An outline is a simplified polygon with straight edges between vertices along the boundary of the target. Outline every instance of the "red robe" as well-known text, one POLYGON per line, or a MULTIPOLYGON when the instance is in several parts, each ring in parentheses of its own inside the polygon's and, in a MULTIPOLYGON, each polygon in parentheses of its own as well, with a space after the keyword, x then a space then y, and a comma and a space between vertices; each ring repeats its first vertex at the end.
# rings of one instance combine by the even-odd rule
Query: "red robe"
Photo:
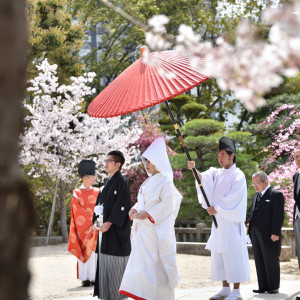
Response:
POLYGON ((93 225, 92 221, 94 210, 94 208, 99 191, 99 189, 93 187, 89 190, 80 188, 73 191, 73 197, 71 203, 71 222, 70 227, 69 240, 68 251, 75 256, 84 263, 90 258, 92 251, 95 251, 97 243, 98 231, 94 231, 92 227, 93 225), (74 196, 74 192, 77 195, 78 199, 74 196))

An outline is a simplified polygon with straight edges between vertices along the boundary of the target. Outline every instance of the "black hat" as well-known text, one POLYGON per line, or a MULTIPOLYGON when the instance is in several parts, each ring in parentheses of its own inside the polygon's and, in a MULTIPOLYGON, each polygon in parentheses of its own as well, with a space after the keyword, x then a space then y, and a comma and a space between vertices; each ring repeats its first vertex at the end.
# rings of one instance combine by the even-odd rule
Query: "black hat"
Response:
POLYGON ((234 142, 230 139, 226 137, 222 137, 219 141, 219 151, 224 149, 225 150, 232 151, 230 152, 236 153, 236 147, 234 142))
POLYGON ((78 168, 78 174, 82 176, 89 175, 95 175, 95 165, 96 165, 94 161, 92 160, 83 160, 79 163, 78 168))

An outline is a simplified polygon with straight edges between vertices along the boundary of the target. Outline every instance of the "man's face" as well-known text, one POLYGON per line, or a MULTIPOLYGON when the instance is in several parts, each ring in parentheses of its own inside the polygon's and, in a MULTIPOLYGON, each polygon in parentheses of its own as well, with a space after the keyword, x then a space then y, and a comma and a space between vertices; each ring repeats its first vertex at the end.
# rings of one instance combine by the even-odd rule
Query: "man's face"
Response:
POLYGON ((105 170, 108 174, 112 174, 118 171, 120 166, 120 163, 117 163, 112 155, 108 155, 105 160, 105 170))
POLYGON ((295 162, 298 168, 300 168, 300 149, 297 149, 295 153, 295 162))
POLYGON ((252 177, 252 184, 254 188, 256 191, 256 192, 260 193, 265 190, 268 185, 268 181, 263 182, 263 180, 262 182, 259 176, 254 176, 256 177, 252 177))
POLYGON ((218 159, 220 166, 226 169, 230 168, 232 166, 233 162, 234 154, 229 155, 226 151, 226 150, 223 149, 218 152, 218 159))

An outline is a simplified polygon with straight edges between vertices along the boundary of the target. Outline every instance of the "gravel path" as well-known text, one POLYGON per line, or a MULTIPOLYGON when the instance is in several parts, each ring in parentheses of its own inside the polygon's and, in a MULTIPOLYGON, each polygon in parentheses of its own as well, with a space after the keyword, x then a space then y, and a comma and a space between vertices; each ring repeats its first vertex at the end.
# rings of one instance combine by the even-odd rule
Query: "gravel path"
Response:
MULTIPOLYGON (((76 258, 67 252, 67 244, 60 244, 60 245, 37 247, 32 247, 29 262, 29 267, 31 271, 32 277, 29 290, 30 299, 35 300, 66 298, 87 297, 93 299, 97 299, 92 297, 93 287, 85 288, 81 287, 81 282, 76 277, 76 258)), ((210 271, 210 257, 179 254, 177 256, 181 280, 176 289, 187 289, 207 287, 219 285, 220 283, 210 281, 209 277, 210 271)), ((293 259, 289 262, 281 263, 281 286, 283 286, 285 281, 300 280, 297 260, 293 259)), ((251 281, 246 284, 256 284, 257 281, 254 260, 250 260, 251 281)))

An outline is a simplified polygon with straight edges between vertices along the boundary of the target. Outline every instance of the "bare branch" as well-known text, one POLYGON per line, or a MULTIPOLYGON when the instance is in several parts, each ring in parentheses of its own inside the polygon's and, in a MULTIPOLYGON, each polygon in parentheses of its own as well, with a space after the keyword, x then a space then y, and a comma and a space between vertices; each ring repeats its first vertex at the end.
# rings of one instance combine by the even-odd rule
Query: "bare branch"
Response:
POLYGON ((139 27, 144 29, 146 31, 150 31, 150 27, 144 24, 144 23, 130 15, 126 12, 120 8, 111 3, 110 1, 106 0, 99 0, 108 7, 115 11, 116 12, 120 15, 122 16, 133 24, 139 27))
MULTIPOLYGON (((141 21, 136 18, 138 17, 134 17, 130 15, 122 9, 116 6, 109 1, 107 0, 99 0, 108 7, 110 8, 133 24, 143 29, 147 32, 152 32, 157 35, 159 35, 155 32, 153 32, 153 30, 149 26, 145 24, 141 21)), ((170 34, 161 34, 161 35, 164 39, 172 44, 176 43, 175 42, 174 36, 170 34)))
POLYGON ((36 164, 34 167, 34 168, 39 175, 41 175, 42 178, 44 183, 49 191, 49 193, 50 191, 53 195, 55 190, 55 185, 48 175, 44 173, 40 166, 41 165, 36 164))

